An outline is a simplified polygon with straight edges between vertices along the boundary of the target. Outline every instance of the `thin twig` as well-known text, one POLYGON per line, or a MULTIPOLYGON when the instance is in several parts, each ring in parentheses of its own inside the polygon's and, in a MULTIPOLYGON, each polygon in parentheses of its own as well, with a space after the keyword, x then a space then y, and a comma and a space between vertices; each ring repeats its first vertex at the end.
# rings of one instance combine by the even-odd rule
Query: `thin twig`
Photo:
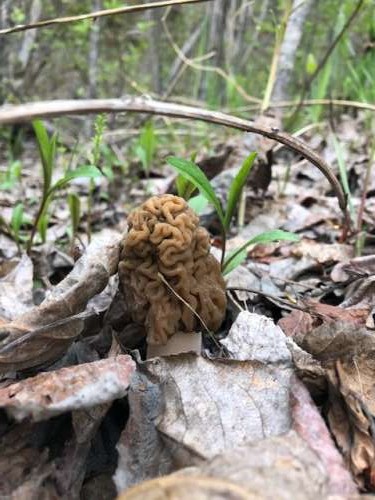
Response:
POLYGON ((261 135, 267 137, 285 145, 308 160, 318 168, 329 181, 338 199, 340 207, 344 214, 347 222, 346 197, 339 181, 336 177, 328 163, 301 140, 294 137, 287 133, 271 127, 256 125, 252 122, 221 112, 172 103, 158 101, 147 98, 130 96, 119 99, 64 100, 47 101, 37 102, 13 106, 7 106, 0 107, 0 125, 31 121, 36 118, 48 118, 65 115, 111 112, 133 112, 197 120, 220 125, 261 135))
POLYGON ((28 24, 24 24, 0 30, 0 35, 4 35, 16 32, 24 31, 32 29, 48 27, 54 25, 58 25, 90 19, 94 19, 107 16, 141 11, 149 9, 154 9, 183 4, 190 4, 210 1, 212 0, 164 0, 145 4, 108 9, 75 16, 70 16, 51 19, 28 24))

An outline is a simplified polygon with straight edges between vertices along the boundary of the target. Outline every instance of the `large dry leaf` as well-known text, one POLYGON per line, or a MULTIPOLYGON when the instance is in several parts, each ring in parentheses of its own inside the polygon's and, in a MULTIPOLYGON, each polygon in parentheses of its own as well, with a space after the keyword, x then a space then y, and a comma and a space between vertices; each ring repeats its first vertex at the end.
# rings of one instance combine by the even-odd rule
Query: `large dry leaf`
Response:
POLYGON ((312 258, 321 264, 329 262, 340 262, 347 261, 353 257, 354 251, 353 246, 336 243, 319 243, 313 240, 304 239, 296 245, 293 245, 292 252, 295 256, 312 258))
POLYGON ((375 338, 372 332, 363 327, 359 327, 355 322, 326 322, 307 333, 297 332, 294 338, 299 345, 316 359, 320 361, 325 371, 325 375, 329 383, 329 399, 327 407, 327 413, 330 429, 340 449, 358 484, 361 488, 365 487, 375 490, 375 444, 373 436, 373 424, 375 417, 375 338))
POLYGON ((68 411, 84 409, 112 401, 125 395, 136 365, 128 355, 121 355, 116 357, 66 368, 51 372, 40 373, 34 377, 28 378, 4 388, 0 389, 0 407, 5 409, 7 413, 18 420, 29 418, 35 421, 43 420, 68 411))
POLYGON ((186 477, 177 475, 169 475, 145 482, 119 495, 118 500, 199 500, 257 500, 260 496, 251 494, 248 490, 237 485, 233 482, 220 479, 201 476, 186 477))
MULTIPOLYGON (((119 490, 140 482, 172 471, 177 468, 199 463, 236 446, 271 436, 282 434, 290 429, 291 424, 289 398, 290 381, 292 373, 291 357, 285 343, 285 337, 272 322, 264 321, 264 341, 258 341, 253 348, 248 347, 242 360, 230 359, 211 360, 193 355, 183 355, 166 358, 150 360, 140 366, 140 372, 134 377, 129 392, 130 418, 118 445, 120 458, 115 480, 119 490)), ((239 338, 246 338, 242 330, 248 331, 256 316, 243 311, 231 331, 233 357, 240 353, 239 338)), ((247 335, 251 342, 259 332, 259 328, 255 328, 247 335)))
POLYGON ((311 398, 309 393, 301 381, 294 377, 292 381, 291 393, 292 395, 292 407, 293 427, 300 436, 310 447, 316 454, 327 473, 327 487, 329 495, 340 495, 345 496, 357 493, 357 489, 340 453, 336 447, 321 415, 311 398))
MULTIPOLYGON (((218 499, 249 500, 272 500, 276 498, 282 500, 302 500, 329 499, 333 493, 330 487, 329 471, 312 450, 295 432, 291 431, 283 436, 273 437, 227 451, 198 467, 192 467, 171 475, 146 482, 123 493, 118 500, 149 500, 188 499, 192 498, 202 500, 218 499)), ((357 498, 355 487, 341 494, 337 493, 336 498, 357 498)))
POLYGON ((246 490, 251 498, 272 500, 276 498, 282 500, 312 500, 326 498, 329 492, 327 472, 317 456, 302 439, 294 431, 290 431, 284 435, 271 437, 227 451, 198 467, 179 472, 178 475, 185 474, 191 476, 205 476, 227 480, 246 490))
POLYGON ((69 320, 72 316, 82 313, 90 299, 105 289, 108 283, 110 276, 117 272, 119 253, 119 240, 111 236, 110 240, 95 242, 88 247, 86 252, 76 263, 70 274, 51 291, 43 303, 18 317, 13 321, 0 327, 0 374, 10 371, 15 371, 38 366, 56 359, 61 356, 83 329, 83 320, 79 318, 69 320))

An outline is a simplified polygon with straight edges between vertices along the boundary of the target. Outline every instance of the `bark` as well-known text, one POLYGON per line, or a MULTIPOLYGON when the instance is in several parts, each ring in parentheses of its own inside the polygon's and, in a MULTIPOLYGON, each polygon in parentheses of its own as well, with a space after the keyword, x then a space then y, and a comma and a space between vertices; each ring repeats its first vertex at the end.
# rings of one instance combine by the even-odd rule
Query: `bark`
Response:
MULTIPOLYGON (((211 66, 223 68, 225 67, 225 50, 226 28, 226 18, 229 7, 230 0, 215 0, 207 6, 208 10, 208 18, 210 19, 209 32, 207 41, 206 52, 214 52, 214 55, 211 60, 211 66)), ((200 99, 206 100, 208 92, 208 78, 215 78, 215 84, 214 91, 222 103, 224 99, 223 79, 219 78, 216 76, 212 76, 205 72, 202 75, 199 94, 200 99)))
MULTIPOLYGON (((37 31, 35 30, 33 31, 29 31, 24 33, 22 44, 18 55, 18 59, 20 66, 20 71, 25 71, 29 62, 34 45, 37 35, 37 31)), ((38 21, 41 15, 42 7, 40 0, 34 0, 31 6, 30 13, 30 22, 34 22, 38 21)))
POLYGON ((151 74, 152 82, 151 87, 154 93, 161 95, 163 86, 162 85, 161 59, 160 56, 160 34, 162 31, 161 21, 160 16, 160 12, 155 10, 150 10, 146 12, 147 19, 153 23, 148 33, 149 37, 149 66, 151 69, 151 74))
MULTIPOLYGON (((92 98, 96 97, 97 93, 97 84, 98 64, 99 48, 100 26, 100 20, 96 19, 98 20, 93 21, 90 32, 89 46, 88 69, 88 97, 92 98)), ((101 0, 95 0, 94 3, 93 8, 96 12, 102 8, 101 0)))
MULTIPOLYGON (((1 40, 0 45, 0 62, 1 60, 0 69, 0 103, 4 103, 6 96, 7 83, 9 79, 9 65, 8 56, 10 52, 9 48, 10 44, 9 39, 6 38, 1 40)), ((4 0, 0 5, 0 29, 6 28, 8 21, 9 11, 11 4, 11 0, 4 0)))
POLYGON ((298 47, 302 37, 304 25, 312 5, 312 0, 293 0, 292 13, 289 18, 285 35, 281 47, 275 82, 271 96, 271 101, 275 102, 289 99, 289 91, 293 75, 294 65, 298 47))

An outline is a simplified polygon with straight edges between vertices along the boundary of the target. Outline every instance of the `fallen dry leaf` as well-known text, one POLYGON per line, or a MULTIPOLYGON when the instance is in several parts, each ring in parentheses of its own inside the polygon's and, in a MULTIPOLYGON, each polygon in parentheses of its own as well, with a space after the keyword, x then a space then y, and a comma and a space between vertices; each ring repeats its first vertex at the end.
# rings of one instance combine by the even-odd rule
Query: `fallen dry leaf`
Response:
POLYGON ((189 476, 206 476, 228 480, 245 489, 252 499, 273 500, 276 498, 282 500, 312 500, 329 498, 329 483, 328 472, 315 453, 303 439, 292 430, 283 435, 270 437, 229 450, 198 467, 182 470, 175 474, 179 476, 183 474, 189 476))
POLYGON ((5 388, 0 389, 0 407, 5 409, 7 413, 19 421, 28 418, 37 421, 70 411, 88 408, 93 406, 112 401, 125 395, 132 375, 135 369, 135 364, 129 356, 121 355, 116 357, 65 368, 52 372, 45 372, 11 385, 5 388))
POLYGON ((187 477, 175 475, 170 475, 151 480, 143 483, 130 489, 119 495, 118 500, 156 500, 169 500, 173 499, 184 500, 189 500, 193 498, 197 500, 210 500, 208 499, 223 500, 227 499, 234 500, 257 500, 259 497, 250 493, 247 489, 243 488, 232 482, 215 478, 205 477, 187 477))
POLYGON ((337 449, 327 428, 324 421, 305 386, 295 376, 292 381, 292 405, 293 427, 297 432, 317 455, 328 474, 328 483, 327 488, 330 495, 340 495, 344 496, 357 494, 357 489, 349 472, 345 465, 342 457, 337 449))
POLYGON ((0 328, 0 374, 10 371, 16 371, 41 365, 59 358, 79 334, 84 326, 81 318, 69 320, 71 317, 84 311, 89 300, 107 287, 110 276, 116 273, 118 264, 120 234, 117 240, 112 236, 109 240, 93 242, 87 249, 86 253, 77 261, 71 273, 52 290, 41 305, 33 308, 0 328), (37 330, 42 327, 46 327, 34 335, 32 330, 37 330))
POLYGON ((347 261, 354 256, 353 246, 336 243, 319 243, 313 240, 304 239, 295 245, 293 245, 291 250, 292 254, 298 257, 308 257, 316 260, 320 265, 328 262, 340 262, 347 261))
POLYGON ((372 332, 360 326, 354 321, 339 321, 327 321, 308 332, 297 331, 293 338, 300 347, 309 353, 320 362, 328 382, 328 400, 326 408, 329 426, 337 444, 353 474, 358 485, 362 488, 375 489, 375 445, 372 431, 375 414, 375 384, 374 380, 375 366, 374 358, 375 348, 375 338, 372 332))
POLYGON ((291 368, 263 364, 257 361, 209 360, 193 355, 182 355, 168 358, 151 360, 141 365, 141 372, 134 377, 129 393, 130 418, 118 445, 119 463, 115 478, 116 486, 121 490, 143 480, 171 472, 177 466, 187 466, 199 462, 240 444, 273 435, 282 434, 290 428, 289 401, 289 383, 291 368))
POLYGON ((192 355, 183 355, 150 360, 140 365, 140 370, 133 379, 129 393, 130 418, 118 444, 119 462, 115 477, 116 487, 120 490, 145 480, 168 473, 179 467, 200 463, 241 444, 284 433, 290 429, 289 386, 292 373, 291 356, 286 346, 286 339, 281 330, 271 321, 247 312, 242 312, 232 327, 225 345, 235 359, 206 359, 192 355), (263 338, 255 341, 262 325, 264 330, 263 338), (241 351, 241 341, 247 342, 241 351), (142 469, 136 466, 142 462, 142 469))

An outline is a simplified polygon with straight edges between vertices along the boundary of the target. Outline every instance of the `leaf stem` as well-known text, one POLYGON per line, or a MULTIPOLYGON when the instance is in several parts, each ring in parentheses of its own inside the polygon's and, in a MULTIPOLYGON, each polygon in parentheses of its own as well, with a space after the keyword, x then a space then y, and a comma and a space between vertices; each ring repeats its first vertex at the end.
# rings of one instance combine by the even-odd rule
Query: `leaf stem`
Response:
POLYGON ((31 230, 30 237, 27 243, 26 250, 26 251, 28 255, 30 254, 33 242, 37 229, 40 220, 42 216, 46 206, 48 200, 48 196, 47 196, 43 195, 42 201, 40 205, 35 219, 31 230))

